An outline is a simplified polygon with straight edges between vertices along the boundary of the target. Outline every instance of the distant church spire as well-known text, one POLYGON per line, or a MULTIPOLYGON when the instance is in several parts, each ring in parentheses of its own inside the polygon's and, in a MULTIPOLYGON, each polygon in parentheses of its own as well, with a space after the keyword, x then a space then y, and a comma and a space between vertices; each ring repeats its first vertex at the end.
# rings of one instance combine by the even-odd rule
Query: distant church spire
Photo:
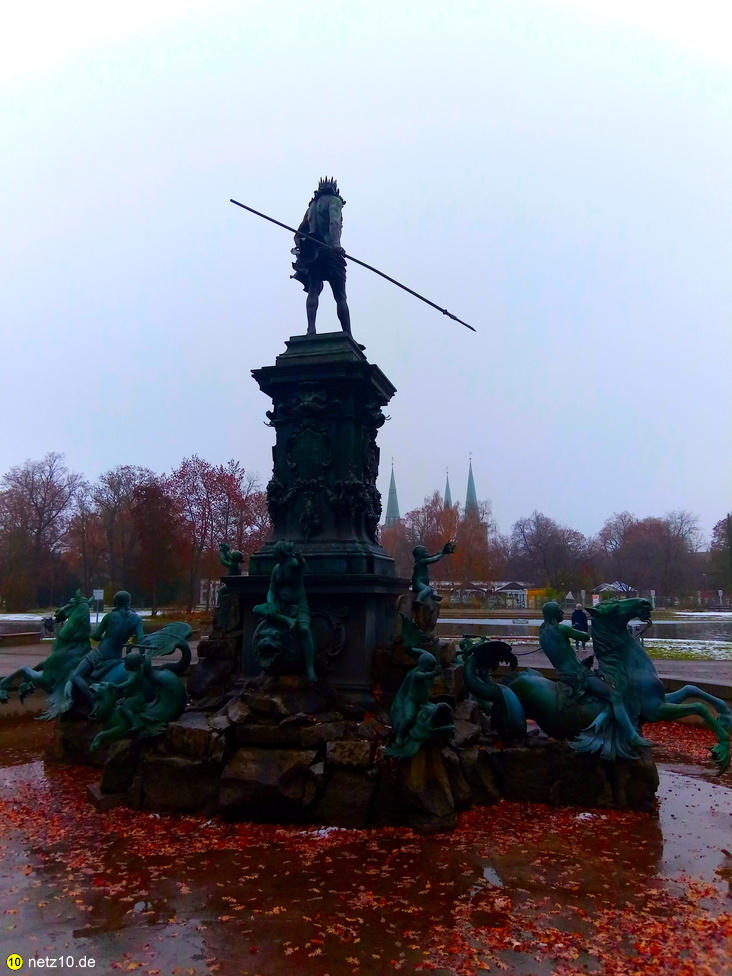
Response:
POLYGON ((472 457, 471 455, 469 471, 465 507, 465 516, 467 517, 479 515, 477 496, 472 467, 472 457))
POLYGON ((385 521, 385 526, 388 527, 393 525, 400 521, 400 514, 395 481, 393 463, 392 459, 392 466, 385 521))
POLYGON ((445 508, 452 508, 453 503, 452 500, 450 485, 449 480, 449 471, 446 471, 446 483, 444 497, 444 504, 445 508))

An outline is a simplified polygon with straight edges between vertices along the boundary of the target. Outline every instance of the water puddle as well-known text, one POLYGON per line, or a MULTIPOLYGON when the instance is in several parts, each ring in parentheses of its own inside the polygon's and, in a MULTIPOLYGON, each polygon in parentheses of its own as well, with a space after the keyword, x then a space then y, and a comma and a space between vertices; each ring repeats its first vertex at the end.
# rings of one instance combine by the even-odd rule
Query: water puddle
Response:
POLYGON ((668 754, 660 765, 659 815, 554 809, 534 805, 502 803, 463 814, 456 832, 422 839, 405 830, 330 831, 241 824, 120 809, 102 815, 86 804, 85 783, 98 779, 98 771, 58 766, 43 759, 53 734, 48 724, 27 722, 4 722, 0 728, 0 920, 3 946, 23 956, 94 958, 96 973, 186 974, 331 976, 421 971, 474 974, 486 966, 521 974, 619 973, 618 959, 643 973, 731 971, 732 795, 729 776, 712 782, 711 766, 668 754), (662 956, 666 969, 653 968, 662 956))

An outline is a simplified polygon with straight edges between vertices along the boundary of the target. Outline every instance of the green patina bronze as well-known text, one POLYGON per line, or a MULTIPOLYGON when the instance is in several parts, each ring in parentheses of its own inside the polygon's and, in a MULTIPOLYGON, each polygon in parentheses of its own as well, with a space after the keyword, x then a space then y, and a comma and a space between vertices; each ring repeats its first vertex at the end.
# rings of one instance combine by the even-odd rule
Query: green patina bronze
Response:
POLYGON ((351 335, 350 315, 346 295, 346 265, 345 252, 341 246, 342 212, 345 201, 341 196, 335 179, 326 177, 320 181, 296 233, 293 253, 297 259, 292 266, 295 272, 292 277, 301 282, 306 293, 307 334, 312 335, 316 334, 315 324, 320 295, 325 281, 329 282, 336 304, 337 316, 345 334, 351 335), (319 242, 327 246, 319 246, 319 242))
POLYGON ((23 680, 18 688, 21 702, 38 687, 49 693, 46 710, 41 717, 45 719, 50 719, 67 710, 72 702, 71 692, 66 690, 69 677, 90 650, 90 609, 91 599, 86 600, 77 589, 75 596, 63 607, 57 610, 55 616, 56 622, 62 624, 54 641, 50 655, 32 669, 26 665, 0 681, 0 702, 8 702, 8 690, 15 679, 22 676, 23 680))
POLYGON ((599 668, 599 677, 587 671, 583 674, 581 662, 570 660, 566 652, 573 629, 562 625, 555 605, 546 607, 541 643, 564 679, 552 682, 533 669, 515 670, 504 679, 503 685, 494 684, 486 666, 487 652, 475 647, 465 667, 466 686, 477 697, 491 702, 502 701, 507 734, 520 735, 526 718, 534 719, 543 731, 554 738, 568 740, 574 749, 610 760, 620 757, 638 758, 638 746, 645 742, 638 731, 644 723, 678 720, 690 715, 699 716, 716 735, 717 743, 711 751, 720 773, 729 768, 732 713, 725 702, 690 684, 667 696, 653 663, 638 640, 629 633, 626 625, 635 618, 650 622, 652 605, 642 598, 604 602, 591 610, 593 647, 599 668), (627 734, 624 712, 633 731, 633 737, 627 734), (717 712, 716 719, 704 702, 713 706, 717 712), (683 704, 689 698, 701 699, 690 704, 683 704), (505 696, 509 690, 515 698, 505 696))
POLYGON ((125 678, 117 682, 104 681, 90 686, 95 702, 89 717, 104 724, 103 730, 96 735, 90 747, 93 752, 105 741, 122 739, 136 735, 140 738, 150 738, 161 734, 169 723, 177 720, 184 712, 187 702, 187 694, 183 682, 171 670, 152 668, 152 659, 157 649, 153 646, 143 646, 142 652, 135 650, 127 654, 124 660, 125 678))
POLYGON ((304 583, 305 560, 290 541, 280 540, 275 545, 274 552, 277 562, 272 571, 266 603, 255 606, 252 613, 264 619, 253 635, 254 654, 263 670, 292 669, 304 669, 309 680, 314 682, 318 679, 314 669, 315 649, 311 627, 311 616, 304 583))
POLYGON ((219 548, 220 560, 221 564, 229 570, 229 575, 241 575, 242 571, 241 566, 244 557, 242 552, 238 550, 232 550, 226 542, 220 544, 219 548))
POLYGON ((443 740, 450 737, 454 731, 453 714, 450 704, 430 702, 431 688, 440 671, 439 662, 434 654, 420 646, 427 636, 421 632, 414 622, 404 614, 400 613, 402 642, 405 650, 417 658, 417 665, 407 673, 393 701, 390 716, 395 735, 395 742, 385 750, 387 755, 399 758, 408 758, 414 756, 422 746, 432 741, 443 740))
POLYGON ((109 677, 109 673, 121 664, 124 647, 132 637, 136 637, 136 643, 142 644, 144 640, 142 620, 131 608, 131 595, 126 591, 119 591, 113 598, 114 609, 105 615, 92 635, 92 640, 100 642, 98 646, 87 652, 73 671, 65 686, 65 695, 70 698, 75 691, 89 702, 93 701, 90 683, 99 681, 109 677))
POLYGON ((456 548, 454 542, 448 541, 440 552, 430 556, 426 547, 419 545, 415 547, 413 551, 414 565, 412 579, 412 589, 415 601, 421 604, 427 604, 431 602, 440 602, 442 598, 437 593, 430 583, 429 574, 429 566, 439 561, 447 555, 454 553, 456 548))
POLYGON ((393 701, 390 715, 395 734, 395 742, 385 750, 387 755, 400 758, 414 757, 422 746, 437 738, 448 738, 454 731, 452 708, 445 702, 430 702, 431 688, 439 672, 439 666, 433 654, 424 650, 419 656, 416 667, 407 673, 393 701))
MULTIPOLYGON (((602 736, 605 749, 610 742, 615 753, 626 758, 634 757, 636 747, 649 745, 648 741, 642 738, 632 723, 624 703, 618 691, 610 684, 579 661, 572 645, 571 640, 590 641, 590 635, 562 623, 564 616, 562 608, 554 601, 548 601, 542 609, 544 620, 540 629, 540 646, 556 670, 560 681, 571 689, 571 702, 579 704, 588 696, 610 704, 612 716, 602 716, 603 727, 602 736)), ((588 730, 584 730, 573 740, 573 747, 582 752, 596 752, 597 729, 591 725, 588 730)))
POLYGON ((463 638, 460 642, 460 648, 465 686, 477 701, 482 710, 490 716, 492 726, 503 739, 518 738, 524 737, 527 731, 526 718, 520 703, 514 692, 509 688, 493 680, 493 673, 501 663, 509 666, 514 672, 519 664, 510 646, 504 642, 495 640, 463 638))

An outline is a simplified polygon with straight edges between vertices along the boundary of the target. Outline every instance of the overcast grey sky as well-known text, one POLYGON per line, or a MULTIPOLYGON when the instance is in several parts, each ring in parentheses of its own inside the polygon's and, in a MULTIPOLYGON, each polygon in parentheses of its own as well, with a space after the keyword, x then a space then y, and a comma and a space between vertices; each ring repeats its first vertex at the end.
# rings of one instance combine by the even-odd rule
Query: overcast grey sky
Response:
MULTIPOLYGON (((699 515, 705 532, 732 506, 731 398, 732 42, 729 3, 583 0, 329 3, 128 2, 124 5, 25 3, 8 16, 0 43, 0 316, 2 335, 0 470, 55 449, 90 478, 122 462, 168 470, 193 452, 219 463, 233 456, 269 480, 273 431, 262 423, 269 404, 248 371, 273 362, 288 336, 305 330, 304 293, 290 275, 290 235, 228 204, 232 196, 289 223, 298 223, 320 175, 336 175, 345 198, 344 247, 474 324, 477 336, 356 265, 348 269, 353 333, 398 388, 380 437, 384 496, 393 454, 402 513, 443 483, 449 465, 454 498, 464 499, 469 451, 480 498, 490 498, 502 531, 535 508, 590 534, 614 511, 627 509, 640 516, 686 507, 699 515)), ((320 331, 338 328, 330 291, 321 300, 320 331)))

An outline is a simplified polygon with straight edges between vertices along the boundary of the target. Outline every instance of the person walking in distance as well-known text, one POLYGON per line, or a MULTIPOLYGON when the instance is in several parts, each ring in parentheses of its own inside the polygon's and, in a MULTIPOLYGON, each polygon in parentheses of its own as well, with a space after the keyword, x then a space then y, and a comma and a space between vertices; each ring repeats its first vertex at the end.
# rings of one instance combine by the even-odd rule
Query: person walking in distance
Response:
MULTIPOLYGON (((571 622, 573 629, 579 632, 588 633, 588 625, 589 621, 582 604, 577 603, 572 615, 571 622)), ((575 639, 575 649, 579 648, 580 639, 575 639)), ((585 641, 582 641, 582 648, 585 649, 586 645, 585 641)))

